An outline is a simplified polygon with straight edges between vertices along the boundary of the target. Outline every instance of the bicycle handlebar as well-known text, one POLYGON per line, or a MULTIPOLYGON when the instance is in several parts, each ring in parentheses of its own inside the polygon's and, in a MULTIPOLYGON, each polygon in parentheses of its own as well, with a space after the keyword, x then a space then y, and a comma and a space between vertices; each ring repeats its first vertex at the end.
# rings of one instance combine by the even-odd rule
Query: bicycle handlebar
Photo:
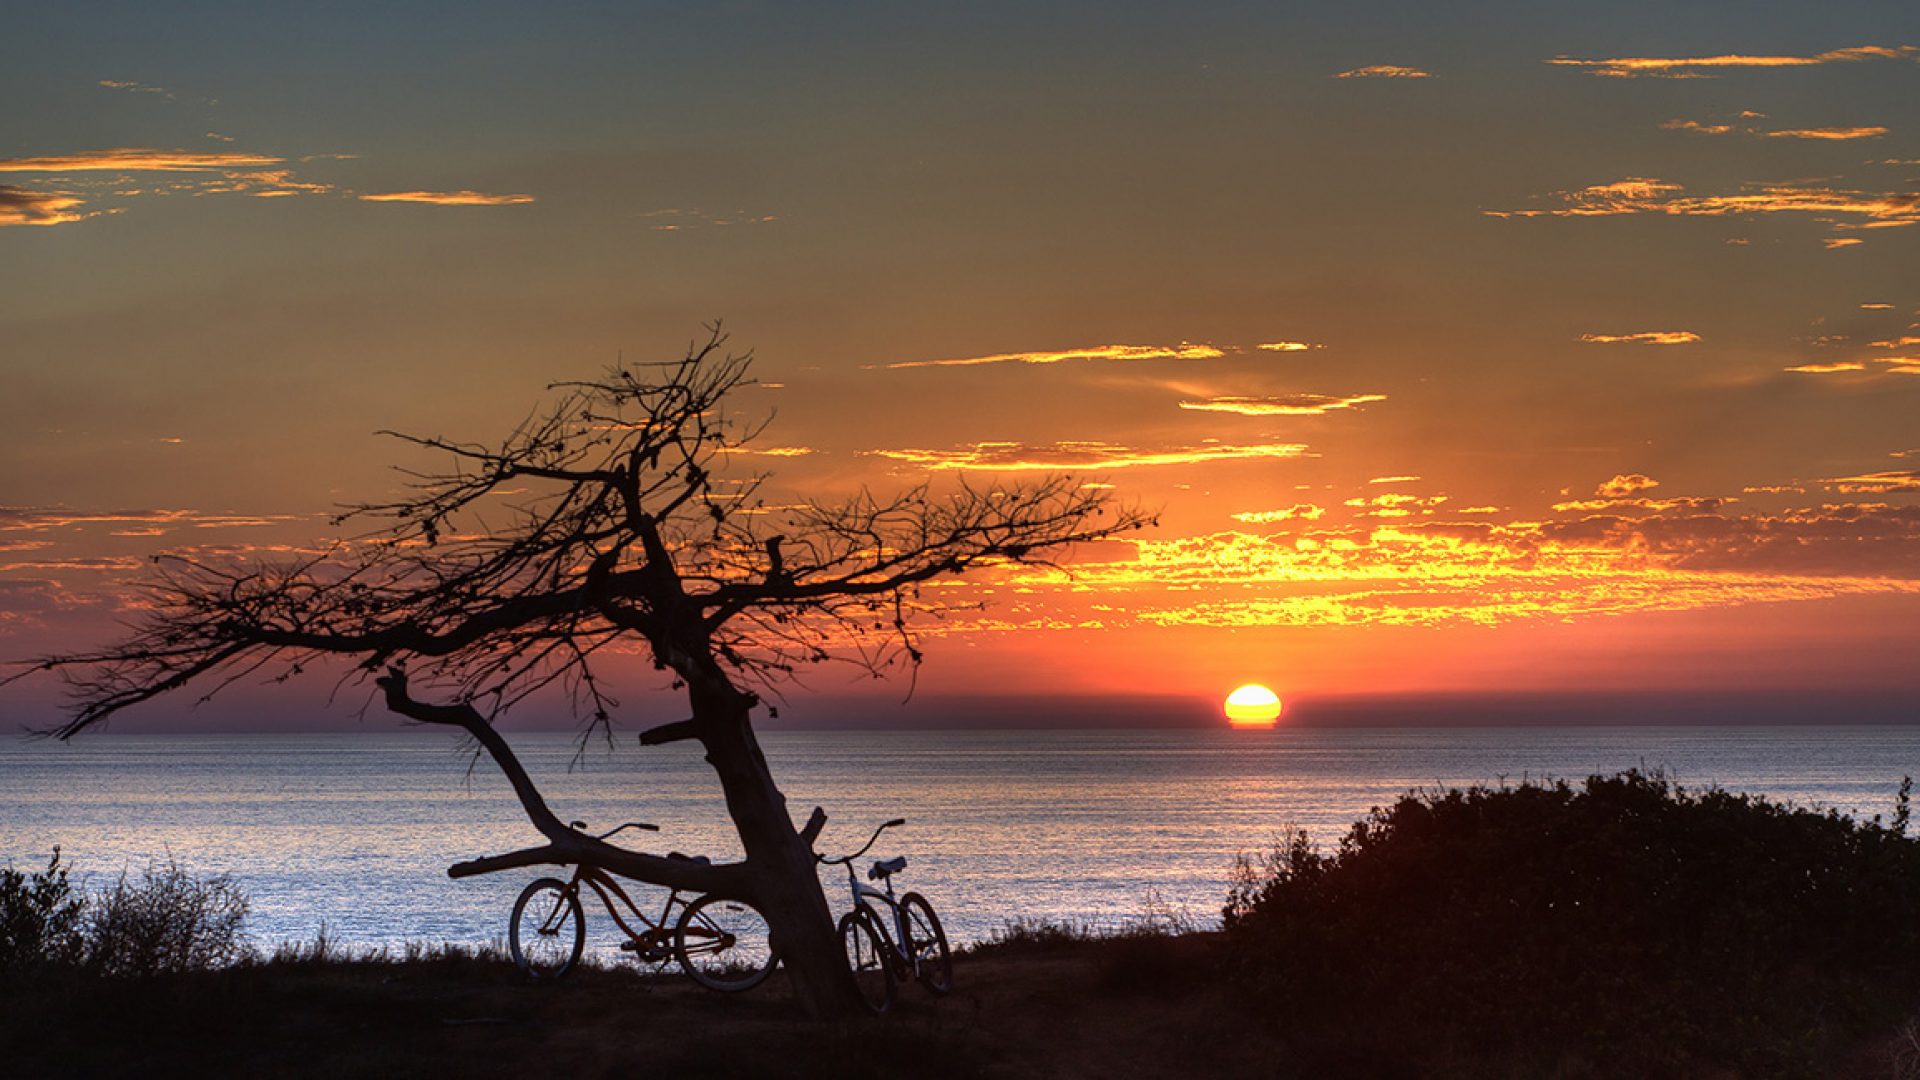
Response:
POLYGON ((858 850, 839 858, 828 858, 816 853, 816 861, 825 865, 839 865, 846 864, 866 853, 874 844, 886 829, 907 824, 905 818, 894 818, 880 825, 865 844, 858 850))

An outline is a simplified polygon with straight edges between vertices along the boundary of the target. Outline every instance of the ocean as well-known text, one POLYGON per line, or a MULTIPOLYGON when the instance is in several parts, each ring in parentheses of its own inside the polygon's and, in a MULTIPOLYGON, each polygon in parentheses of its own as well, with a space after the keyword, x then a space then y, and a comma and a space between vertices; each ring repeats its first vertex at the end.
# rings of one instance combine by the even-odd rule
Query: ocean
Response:
MULTIPOLYGON (((1500 728, 1079 731, 772 732, 762 739, 796 822, 820 804, 830 816, 818 848, 831 855, 858 846, 878 822, 898 816, 909 823, 885 836, 872 855, 909 857, 898 885, 928 895, 957 943, 982 940, 1011 919, 1058 919, 1117 926, 1153 910, 1179 912, 1202 924, 1217 922, 1236 853, 1257 853, 1296 827, 1329 844, 1357 819, 1408 790, 1658 768, 1686 787, 1720 786, 1863 816, 1890 815, 1901 777, 1920 774, 1920 727, 1500 728)), ((539 843, 495 768, 461 753, 454 735, 423 731, 294 735, 88 735, 66 744, 17 738, 0 742, 0 863, 38 870, 55 844, 90 888, 169 860, 196 874, 231 874, 251 898, 250 935, 258 946, 311 939, 323 925, 330 938, 357 947, 420 941, 483 944, 504 939, 509 907, 524 883, 552 869, 531 868, 454 881, 444 875, 450 863, 539 843)), ((593 743, 576 765, 574 740, 562 734, 511 736, 557 813, 602 829, 637 818, 662 826, 659 834, 622 833, 641 849, 736 857, 739 850, 711 773, 692 744, 642 749, 628 735, 612 755, 593 743)), ((609 950, 616 941, 602 912, 588 908, 593 948, 609 950)), ((845 906, 844 876, 826 879, 836 911, 845 906)), ((642 886, 646 906, 661 904, 665 893, 642 886)))

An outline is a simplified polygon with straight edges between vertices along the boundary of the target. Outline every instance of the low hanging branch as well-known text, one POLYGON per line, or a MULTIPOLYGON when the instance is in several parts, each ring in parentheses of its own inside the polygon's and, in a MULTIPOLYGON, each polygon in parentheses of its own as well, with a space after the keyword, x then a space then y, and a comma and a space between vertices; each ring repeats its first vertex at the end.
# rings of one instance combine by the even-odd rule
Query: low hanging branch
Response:
POLYGON ((769 507, 759 495, 764 475, 729 476, 727 466, 760 430, 729 418, 724 399, 746 381, 750 357, 727 353, 717 325, 677 362, 616 367, 597 380, 556 384, 557 401, 495 445, 398 435, 448 461, 439 471, 408 470, 405 496, 352 509, 338 520, 374 526, 317 557, 287 565, 219 565, 175 557, 161 559, 141 616, 125 640, 98 651, 39 658, 11 680, 51 670, 68 677, 73 709, 52 734, 67 739, 162 694, 196 685, 208 696, 260 672, 283 678, 326 656, 353 658, 359 678, 373 677, 389 710, 414 722, 451 726, 469 734, 503 771, 544 845, 453 866, 454 877, 540 863, 590 862, 647 882, 751 900, 770 918, 805 1004, 826 1014, 850 1000, 809 851, 824 817, 795 830, 753 735, 749 711, 763 694, 818 664, 842 660, 879 672, 920 663, 915 621, 938 610, 920 594, 922 583, 990 567, 1042 563, 1068 547, 1144 526, 1150 519, 1062 476, 1019 485, 918 487, 886 501, 866 494, 842 503, 769 507), (501 713, 543 691, 561 691, 588 731, 607 730, 617 705, 595 668, 602 649, 639 644, 688 696, 692 716, 644 731, 647 746, 698 739, 719 778, 747 858, 717 866, 624 850, 564 826, 492 723, 501 713))

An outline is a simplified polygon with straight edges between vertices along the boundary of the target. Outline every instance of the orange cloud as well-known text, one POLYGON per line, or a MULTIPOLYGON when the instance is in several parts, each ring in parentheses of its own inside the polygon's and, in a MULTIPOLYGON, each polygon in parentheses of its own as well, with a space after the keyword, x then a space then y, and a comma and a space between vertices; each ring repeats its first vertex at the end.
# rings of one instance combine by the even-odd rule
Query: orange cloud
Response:
POLYGON ((910 449, 870 451, 866 453, 938 471, 959 470, 986 471, 1101 470, 1242 460, 1302 457, 1307 448, 1302 444, 1270 444, 1232 445, 1213 443, 1161 450, 1141 450, 1098 441, 1069 441, 1050 444, 1032 445, 1013 442, 981 442, 959 450, 932 450, 910 449))
POLYGON ((1361 405, 1386 400, 1386 395, 1364 394, 1341 397, 1304 393, 1264 397, 1238 397, 1228 396, 1179 401, 1179 407, 1185 410, 1219 412, 1250 416, 1291 415, 1323 415, 1332 411, 1348 409, 1361 405))
POLYGON ((1895 338, 1875 341, 1870 344, 1877 348, 1904 348, 1909 346, 1920 345, 1920 336, 1907 335, 1895 338))
POLYGON ((1421 496, 1399 493, 1389 493, 1371 497, 1358 497, 1345 500, 1344 505, 1357 510, 1355 517, 1392 518, 1410 517, 1415 515, 1430 516, 1437 507, 1449 501, 1445 495, 1421 496))
POLYGON ((1374 65, 1341 72, 1332 77, 1343 79, 1364 78, 1413 79, 1433 78, 1431 73, 1416 68, 1394 65, 1374 65))
POLYGON ((1271 510, 1234 513, 1231 516, 1233 520, 1254 524, 1263 524, 1294 520, 1316 520, 1324 516, 1325 510, 1321 507, 1308 503, 1299 503, 1287 508, 1271 510))
POLYGON ((239 152, 222 152, 212 153, 125 148, 86 152, 71 155, 0 159, 0 172, 70 173, 92 171, 138 172, 143 171, 178 172, 195 172, 258 168, 283 163, 283 158, 239 152))
POLYGON ((1222 350, 1211 345, 1183 343, 1177 346, 1143 345, 1103 345, 1057 351, 1018 352, 963 358, 900 362, 884 365, 889 369, 898 369, 941 366, 969 366, 1006 363, 1045 364, 1084 360, 1124 361, 1162 359, 1189 360, 1215 359, 1225 355, 1222 350))
POLYGON ((1616 497, 1566 501, 1553 504, 1553 510, 1560 512, 1665 512, 1677 510, 1696 512, 1709 512, 1717 510, 1731 500, 1712 496, 1681 496, 1669 498, 1638 498, 1616 497))
POLYGON ((1702 340, 1699 334, 1688 331, 1646 331, 1617 335, 1595 334, 1583 334, 1579 340, 1586 343, 1615 344, 1675 345, 1696 343, 1702 340))
POLYGON ((0 185, 0 227, 23 226, 49 226, 86 220, 100 212, 81 212, 86 200, 70 192, 39 191, 8 185, 0 185))
POLYGON ((1647 77, 1680 79, 1713 77, 1713 73, 1728 69, 1800 67, 1878 59, 1910 59, 1920 55, 1920 47, 1904 46, 1862 46, 1838 49, 1808 56, 1726 54, 1716 56, 1669 58, 1633 57, 1598 59, 1581 59, 1559 56, 1546 62, 1553 65, 1583 68, 1593 75, 1615 78, 1647 77))
POLYGON ((1861 371, 1865 369, 1865 365, 1859 362, 1843 361, 1845 362, 1811 363, 1785 368, 1787 372, 1811 374, 1822 374, 1861 371))
POLYGON ((1882 494, 1920 492, 1920 472, 1910 471, 1885 471, 1852 476, 1823 479, 1819 482, 1843 493, 1856 494, 1882 494))
POLYGON ((1688 131, 1703 134, 1743 134, 1766 138, 1779 138, 1824 141, 1848 141, 1883 137, 1889 133, 1889 129, 1878 126, 1784 129, 1766 129, 1751 125, 1739 125, 1731 123, 1708 124, 1689 120, 1676 119, 1660 124, 1661 129, 1688 131))
POLYGON ((1610 499, 1630 497, 1659 486, 1659 481, 1643 474, 1620 474, 1597 486, 1595 494, 1601 497, 1610 499))
POLYGON ((1279 341, 1281 342, 1260 343, 1256 344, 1256 348, 1264 351, 1287 352, 1307 351, 1313 349, 1325 347, 1318 344, 1294 341, 1279 341))
POLYGON ((306 520, 297 515, 251 515, 211 513, 186 509, 147 509, 108 511, 88 511, 57 507, 31 506, 0 506, 0 532, 37 532, 74 526, 99 524, 116 525, 138 525, 159 528, 182 527, 207 528, 252 527, 306 520))
POLYGON ((1920 508, 1874 504, 1829 505, 1769 515, 1730 516, 1689 511, 1628 517, 1610 513, 1563 521, 1432 521, 1261 536, 1234 532, 1160 540, 1133 539, 1134 557, 1078 562, 1072 572, 1035 570, 1015 579, 1029 586, 1054 585, 1111 592, 1148 625, 1497 625, 1514 621, 1707 608, 1881 593, 1920 595, 1920 508))
POLYGON ((1839 217, 1859 219, 1842 227, 1863 228, 1905 227, 1920 221, 1920 194, 1853 191, 1799 184, 1760 184, 1733 195, 1686 196, 1681 185, 1650 178, 1627 179, 1554 194, 1564 205, 1555 208, 1484 211, 1493 217, 1583 217, 1658 214, 1677 216, 1740 216, 1782 213, 1806 213, 1829 219, 1839 217))
POLYGON ((361 194, 355 197, 362 201, 426 204, 448 206, 492 206, 528 204, 535 201, 535 197, 528 194, 491 194, 468 190, 450 192, 412 191, 361 194))
POLYGON ((1414 482, 1420 481, 1423 477, 1415 475, 1390 475, 1370 478, 1366 483, 1373 484, 1390 484, 1414 482))

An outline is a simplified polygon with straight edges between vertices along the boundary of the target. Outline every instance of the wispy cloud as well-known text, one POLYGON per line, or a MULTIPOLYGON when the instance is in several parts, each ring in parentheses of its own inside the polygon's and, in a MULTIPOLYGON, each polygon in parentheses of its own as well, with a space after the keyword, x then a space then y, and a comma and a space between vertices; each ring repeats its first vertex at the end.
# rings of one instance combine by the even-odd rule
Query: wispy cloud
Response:
POLYGON ((1357 511, 1354 516, 1366 518, 1402 518, 1416 515, 1429 516, 1438 508, 1449 501, 1449 497, 1444 495, 1425 496, 1394 492, 1369 497, 1357 497, 1345 500, 1344 505, 1357 511))
POLYGON ((1708 78, 1730 69, 1759 69, 1801 67, 1882 59, 1912 59, 1920 55, 1920 46, 1861 46, 1837 49, 1810 55, 1766 55, 1732 54, 1696 57, 1631 57, 1584 59, 1561 56, 1548 60, 1549 64, 1583 69, 1593 75, 1614 78, 1662 78, 1677 79, 1708 78))
MULTIPOLYGON (((1884 471, 1823 479, 1819 482, 1842 493, 1855 494, 1883 494, 1920 492, 1920 471, 1884 471)), ((1915 511, 1920 514, 1920 507, 1915 511)))
POLYGON ((175 96, 173 92, 163 87, 146 85, 132 81, 103 79, 98 81, 97 85, 103 88, 131 93, 161 95, 171 99, 175 96))
POLYGON ((1646 214, 1678 216, 1744 216, 1785 213, 1810 214, 1825 220, 1852 219, 1841 223, 1842 228, 1904 227, 1920 222, 1920 192, 1889 193, 1846 190, 1811 184, 1755 184, 1735 194, 1688 196, 1680 184, 1655 179, 1635 177, 1571 191, 1555 192, 1551 197, 1562 205, 1545 208, 1484 211, 1490 216, 1508 218, 1551 217, 1595 217, 1646 214))
POLYGON ((962 358, 897 362, 885 365, 887 369, 898 369, 943 366, 967 366, 1014 363, 1027 364, 1049 364, 1073 361, 1129 361, 1162 359, 1189 360, 1217 359, 1225 355, 1223 349, 1207 344, 1182 343, 1178 345, 1101 345, 1053 351, 1014 352, 962 358))
POLYGON ((1889 128, 1877 126, 1769 129, 1750 124, 1724 123, 1705 123, 1689 120, 1678 119, 1661 123, 1660 128, 1712 135, 1741 134, 1764 138, 1824 141, 1850 141, 1883 137, 1889 133, 1889 128))
POLYGON ((445 206, 495 206, 529 204, 535 201, 535 197, 528 194, 494 194, 468 190, 445 192, 416 190, 393 192, 360 194, 355 197, 361 201, 381 203, 409 203, 445 206))
POLYGON ((1379 394, 1362 394, 1346 396, 1335 396, 1305 393, 1260 397, 1224 396, 1178 402, 1182 410, 1219 412, 1250 416, 1293 415, 1319 415, 1386 400, 1386 396, 1379 394))
POLYGON ((771 223, 779 220, 774 214, 756 214, 743 210, 737 210, 728 215, 717 215, 698 210, 670 208, 645 212, 640 217, 650 219, 661 219, 650 227, 656 231, 676 232, 701 227, 723 227, 771 223))
POLYGON ((131 148, 119 148, 62 155, 0 159, 0 173, 68 173, 98 171, 131 172, 197 172, 259 168, 283 163, 285 158, 241 152, 204 152, 131 148))
POLYGON ((0 184, 0 227, 23 226, 49 226, 81 221, 98 215, 99 211, 83 211, 84 198, 71 192, 33 190, 15 186, 0 184))
POLYGON ((1253 524, 1264 524, 1295 520, 1310 521, 1322 518, 1326 512, 1322 507, 1308 503, 1299 503, 1289 507, 1270 510, 1242 512, 1231 514, 1232 520, 1253 524))
POLYGON ((1595 494, 1600 497, 1612 499, 1633 496, 1660 486, 1660 481, 1644 474, 1618 474, 1609 480, 1603 482, 1596 487, 1595 494))
POLYGON ((1280 341, 1276 342, 1259 343, 1255 346, 1258 350, 1278 352, 1301 352, 1324 347, 1325 346, 1313 343, 1294 341, 1280 341))
POLYGON ((304 520, 297 515, 256 515, 206 512, 188 509, 141 509, 96 511, 54 506, 0 506, 0 532, 38 532, 87 525, 134 526, 153 529, 259 527, 304 520))
POLYGON ((1102 470, 1257 459, 1296 458, 1306 453, 1306 445, 1290 443, 1235 445, 1215 443, 1160 449, 1144 449, 1097 441, 1069 441, 1046 444, 1029 444, 1014 442, 983 442, 952 450, 900 449, 867 451, 868 454, 937 471, 966 470, 977 471, 1102 470))
POLYGON ((1387 475, 1370 478, 1366 483, 1378 485, 1417 482, 1423 479, 1420 475, 1387 475))
POLYGON ((1332 77, 1343 79, 1367 78, 1404 79, 1424 79, 1433 77, 1431 73, 1417 68, 1395 65, 1374 65, 1349 70, 1338 73, 1332 77))
POLYGON ((1784 368, 1787 372, 1807 374, 1826 374, 1863 371, 1866 364, 1855 361, 1840 361, 1838 362, 1810 363, 1784 368))
POLYGON ((1629 344, 1671 346, 1696 343, 1702 340, 1699 334, 1689 331, 1643 331, 1624 334, 1583 334, 1579 340, 1585 343, 1606 344, 1629 344))

